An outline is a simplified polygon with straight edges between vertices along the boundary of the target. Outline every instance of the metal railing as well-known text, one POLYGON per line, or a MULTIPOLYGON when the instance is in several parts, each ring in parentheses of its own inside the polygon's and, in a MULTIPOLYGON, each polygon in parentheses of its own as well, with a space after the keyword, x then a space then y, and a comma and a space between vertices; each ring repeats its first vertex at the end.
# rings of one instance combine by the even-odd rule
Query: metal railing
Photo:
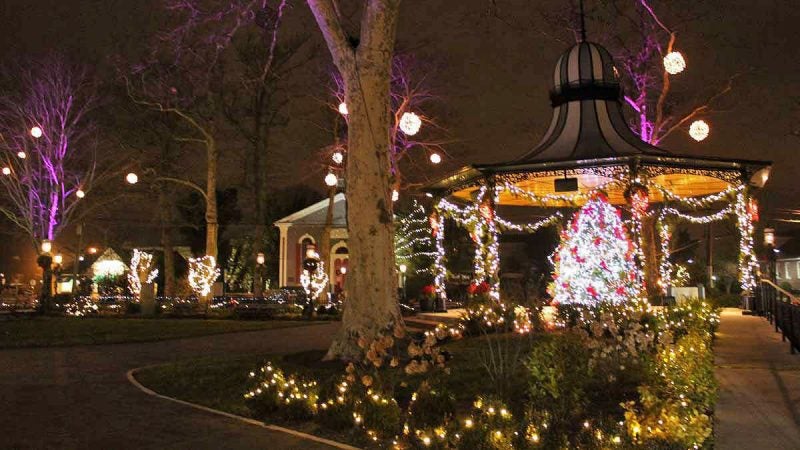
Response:
POLYGON ((800 349, 800 298, 778 286, 770 280, 762 279, 756 291, 753 306, 753 312, 768 319, 770 323, 774 325, 776 332, 781 332, 783 342, 789 341, 791 354, 800 349))

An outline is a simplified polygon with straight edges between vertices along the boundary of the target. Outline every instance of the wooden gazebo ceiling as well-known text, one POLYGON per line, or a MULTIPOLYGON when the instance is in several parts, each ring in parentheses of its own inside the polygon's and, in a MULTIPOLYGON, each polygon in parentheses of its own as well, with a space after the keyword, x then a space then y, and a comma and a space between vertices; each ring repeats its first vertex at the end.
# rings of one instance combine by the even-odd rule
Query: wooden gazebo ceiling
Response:
MULTIPOLYGON (((730 183, 710 176, 691 174, 664 174, 652 178, 650 182, 679 196, 688 198, 715 194, 721 192, 730 187, 730 183)), ((604 191, 613 205, 623 205, 627 203, 625 196, 626 184, 622 183, 609 184, 610 178, 592 174, 570 175, 578 179, 579 192, 587 193, 599 187, 604 191)), ((573 196, 578 192, 555 192, 555 180, 561 176, 546 175, 515 182, 515 186, 538 197, 550 195, 559 195, 569 197, 573 196)), ((555 200, 544 204, 540 202, 533 202, 524 196, 515 195, 507 191, 503 191, 499 197, 498 206, 562 207, 569 206, 580 206, 584 201, 570 202, 555 200)), ((452 197, 468 202, 474 202, 477 195, 478 187, 469 187, 453 192, 452 197)), ((663 202, 663 197, 659 189, 650 189, 650 202, 663 202)))

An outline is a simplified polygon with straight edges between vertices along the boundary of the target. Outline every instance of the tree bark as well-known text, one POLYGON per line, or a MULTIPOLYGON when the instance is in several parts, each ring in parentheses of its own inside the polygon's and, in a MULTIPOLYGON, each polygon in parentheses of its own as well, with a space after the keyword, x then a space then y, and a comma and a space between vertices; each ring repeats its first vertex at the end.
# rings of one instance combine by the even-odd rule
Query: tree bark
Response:
POLYGON ((307 0, 345 85, 345 100, 349 110, 348 151, 346 170, 348 209, 349 271, 347 281, 347 296, 340 330, 329 349, 326 359, 355 359, 362 356, 354 338, 360 335, 370 340, 389 327, 403 324, 398 305, 393 242, 393 219, 389 157, 391 118, 389 104, 391 65, 400 0, 370 0, 365 3, 357 48, 347 37, 331 0, 307 0))
POLYGON ((206 223, 207 227, 206 246, 206 255, 212 256, 217 260, 218 254, 218 217, 216 192, 217 180, 218 152, 215 141, 209 140, 207 143, 207 176, 206 199, 206 223))
POLYGON ((648 298, 653 299, 662 295, 662 291, 658 284, 659 276, 659 268, 656 243, 656 234, 655 230, 656 224, 656 215, 652 214, 642 218, 641 230, 642 234, 642 250, 644 258, 644 276, 648 298))
POLYGON ((159 199, 161 211, 161 241, 163 252, 163 266, 164 284, 163 288, 164 296, 169 298, 174 297, 175 291, 175 267, 174 252, 172 240, 172 208, 169 202, 167 194, 162 186, 159 199))

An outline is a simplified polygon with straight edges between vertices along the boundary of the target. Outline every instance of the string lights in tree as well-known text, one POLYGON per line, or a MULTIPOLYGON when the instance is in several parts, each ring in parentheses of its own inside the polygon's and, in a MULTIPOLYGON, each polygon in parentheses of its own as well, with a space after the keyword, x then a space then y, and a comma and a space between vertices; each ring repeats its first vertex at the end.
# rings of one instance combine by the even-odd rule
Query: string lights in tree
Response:
POLYGON ((424 273, 429 272, 436 254, 434 240, 432 236, 430 222, 424 207, 415 200, 410 211, 406 214, 398 214, 395 221, 395 257, 398 267, 404 266, 416 273, 424 273))
POLYGON ((639 297, 641 292, 640 280, 642 276, 634 261, 635 248, 622 221, 620 211, 611 205, 604 194, 595 194, 574 216, 562 234, 561 243, 551 258, 555 267, 554 281, 550 289, 555 301, 559 303, 592 305, 601 302, 622 303, 639 297))
POLYGON ((405 112, 401 117, 399 124, 400 129, 404 133, 409 136, 413 136, 417 134, 421 128, 422 122, 421 118, 416 114, 412 112, 405 112))
POLYGON ((158 275, 158 269, 154 268, 153 254, 134 249, 130 264, 128 275, 129 287, 135 298, 140 295, 142 285, 152 283, 158 275))
POLYGON ((315 269, 311 272, 305 268, 300 277, 300 283, 304 290, 308 298, 312 303, 316 301, 324 291, 328 283, 328 276, 325 270, 323 262, 318 262, 315 269))
POLYGON ((220 275, 220 271, 217 266, 216 259, 212 256, 207 255, 202 257, 189 259, 189 271, 188 280, 191 288, 198 296, 203 297, 207 296, 211 291, 214 282, 220 275))

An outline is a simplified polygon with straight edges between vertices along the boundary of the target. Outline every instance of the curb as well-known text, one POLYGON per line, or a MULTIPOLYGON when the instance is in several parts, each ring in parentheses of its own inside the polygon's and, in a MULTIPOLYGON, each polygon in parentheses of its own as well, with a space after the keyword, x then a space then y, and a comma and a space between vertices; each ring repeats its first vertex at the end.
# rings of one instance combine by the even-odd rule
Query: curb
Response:
POLYGON ((269 424, 253 419, 229 413, 186 401, 160 394, 144 386, 135 379, 135 373, 149 366, 130 369, 126 374, 128 381, 134 386, 146 394, 152 396, 217 415, 274 431, 289 434, 299 438, 309 440, 328 445, 335 448, 346 450, 360 450, 359 448, 331 440, 279 426, 269 424))

